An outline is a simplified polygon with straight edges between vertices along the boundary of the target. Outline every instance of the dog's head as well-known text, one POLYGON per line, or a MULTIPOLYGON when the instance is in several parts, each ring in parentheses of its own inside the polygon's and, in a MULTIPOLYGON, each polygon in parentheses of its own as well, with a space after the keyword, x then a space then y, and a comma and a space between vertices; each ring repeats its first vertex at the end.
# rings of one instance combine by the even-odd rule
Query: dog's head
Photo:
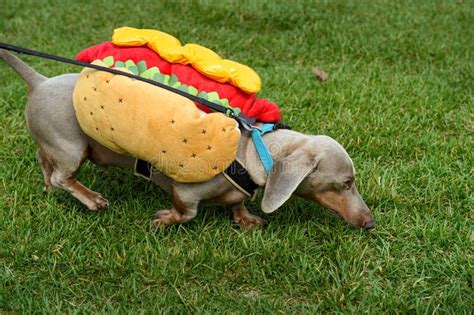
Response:
POLYGON ((275 163, 269 173, 267 178, 264 195, 262 202, 262 210, 266 213, 271 213, 280 207, 293 193, 306 199, 315 201, 336 213, 351 225, 362 228, 371 228, 375 226, 372 214, 359 194, 355 185, 355 170, 351 159, 342 146, 332 138, 325 136, 308 136, 308 138, 295 147, 290 154, 275 163))

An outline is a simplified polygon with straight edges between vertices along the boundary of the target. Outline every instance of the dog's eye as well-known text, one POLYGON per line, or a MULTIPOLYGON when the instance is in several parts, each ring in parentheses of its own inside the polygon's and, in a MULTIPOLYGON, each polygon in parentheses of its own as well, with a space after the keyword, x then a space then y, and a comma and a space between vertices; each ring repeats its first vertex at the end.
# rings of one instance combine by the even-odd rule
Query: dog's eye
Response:
POLYGON ((349 189, 351 188, 352 184, 353 181, 351 180, 349 180, 343 183, 344 188, 348 190, 349 189))

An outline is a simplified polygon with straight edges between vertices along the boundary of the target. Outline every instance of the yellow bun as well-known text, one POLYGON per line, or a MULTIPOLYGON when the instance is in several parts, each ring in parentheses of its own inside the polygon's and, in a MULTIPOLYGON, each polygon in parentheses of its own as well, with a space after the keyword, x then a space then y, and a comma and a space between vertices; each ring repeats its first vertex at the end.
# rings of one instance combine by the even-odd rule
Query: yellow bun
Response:
MULTIPOLYGON (((148 161, 165 174, 179 182, 199 182, 208 180, 225 170, 235 158, 240 135, 236 121, 219 113, 204 114, 188 99, 171 92, 131 78, 86 68, 81 73, 73 94, 74 107, 79 124, 86 134, 101 144, 118 153, 128 155, 148 161)), ((129 72, 126 68, 117 68, 122 71, 129 72)), ((93 64, 104 65, 99 60, 93 64)))

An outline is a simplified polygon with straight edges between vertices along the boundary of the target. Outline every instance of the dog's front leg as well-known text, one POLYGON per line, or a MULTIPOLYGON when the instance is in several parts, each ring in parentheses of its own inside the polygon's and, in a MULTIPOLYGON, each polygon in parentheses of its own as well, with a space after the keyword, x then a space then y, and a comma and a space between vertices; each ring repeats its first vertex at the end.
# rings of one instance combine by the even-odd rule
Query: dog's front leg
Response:
POLYGON ((231 206, 233 217, 234 223, 239 224, 241 228, 250 229, 256 227, 260 227, 265 226, 267 222, 263 219, 259 217, 248 212, 245 206, 243 201, 238 203, 231 206))
MULTIPOLYGON (((171 190, 172 194, 172 199, 173 207, 170 209, 160 210, 156 212, 152 221, 152 227, 156 227, 161 225, 178 224, 184 223, 189 221, 193 219, 197 214, 197 208, 200 200, 187 200, 183 196, 183 194, 180 195, 178 189, 173 186, 171 190)), ((195 199, 193 198, 187 198, 190 199, 195 199)))

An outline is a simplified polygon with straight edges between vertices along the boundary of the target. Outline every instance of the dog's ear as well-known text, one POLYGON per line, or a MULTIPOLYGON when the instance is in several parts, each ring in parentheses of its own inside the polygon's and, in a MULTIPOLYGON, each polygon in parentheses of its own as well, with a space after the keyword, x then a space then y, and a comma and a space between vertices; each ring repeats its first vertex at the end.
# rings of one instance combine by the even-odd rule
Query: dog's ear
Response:
POLYGON ((319 162, 320 158, 314 159, 309 158, 307 153, 301 152, 293 154, 280 161, 275 162, 268 174, 263 197, 261 204, 262 211, 266 213, 270 213, 276 210, 286 201, 290 198, 292 194, 308 174, 314 170, 319 162))

